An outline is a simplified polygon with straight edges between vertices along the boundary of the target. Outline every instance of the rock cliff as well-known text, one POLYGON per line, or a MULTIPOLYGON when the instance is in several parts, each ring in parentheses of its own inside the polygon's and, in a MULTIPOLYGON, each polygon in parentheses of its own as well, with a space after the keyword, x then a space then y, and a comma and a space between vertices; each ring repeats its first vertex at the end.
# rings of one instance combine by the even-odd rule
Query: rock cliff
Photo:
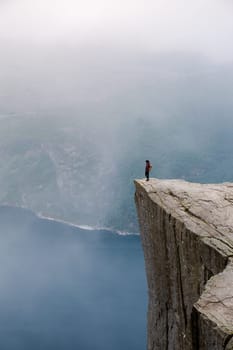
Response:
POLYGON ((227 183, 217 185, 213 184, 203 185, 177 180, 162 180, 152 179, 148 182, 141 180, 135 180, 136 191, 135 198, 137 208, 146 267, 149 299, 148 312, 148 350, 233 350, 233 184, 227 183))

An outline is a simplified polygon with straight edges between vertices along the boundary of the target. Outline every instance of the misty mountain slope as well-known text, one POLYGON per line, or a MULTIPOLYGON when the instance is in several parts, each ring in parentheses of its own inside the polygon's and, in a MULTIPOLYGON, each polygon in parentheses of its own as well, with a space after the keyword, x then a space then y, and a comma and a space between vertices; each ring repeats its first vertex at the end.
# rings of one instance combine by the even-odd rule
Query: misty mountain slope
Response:
MULTIPOLYGON (((1 167, 0 176, 0 202, 24 206, 40 213, 76 223, 110 227, 123 230, 138 231, 133 200, 133 178, 144 177, 144 161, 148 158, 152 161, 153 167, 152 176, 168 178, 175 177, 200 182, 214 182, 231 181, 233 176, 232 157, 231 152, 233 144, 231 135, 233 106, 231 96, 233 76, 231 65, 219 66, 191 55, 156 55, 152 57, 140 56, 122 56, 107 55, 104 50, 93 58, 90 53, 86 61, 78 56, 79 52, 74 51, 71 57, 67 54, 57 55, 56 51, 46 57, 46 63, 42 60, 38 70, 32 69, 40 56, 25 62, 19 58, 20 78, 24 75, 24 85, 19 87, 15 82, 17 75, 9 80, 7 98, 1 99, 0 140, 1 167)), ((10 72, 5 72, 5 79, 10 76, 10 72)))
MULTIPOLYGON (((62 130, 56 125, 48 131, 47 128, 48 119, 40 120, 39 122, 42 127, 38 128, 38 119, 24 118, 17 119, 13 118, 10 123, 15 119, 15 124, 8 125, 8 132, 11 135, 10 140, 2 140, 1 154, 4 159, 1 175, 1 182, 7 185, 1 193, 1 200, 12 204, 23 205, 37 211, 43 212, 45 215, 49 215, 61 217, 68 219, 74 219, 73 213, 79 222, 85 223, 85 214, 90 218, 90 212, 96 215, 93 221, 88 223, 95 224, 99 214, 98 209, 97 200, 100 199, 101 210, 107 211, 107 207, 112 203, 107 203, 105 197, 107 192, 109 197, 111 190, 105 183, 104 179, 111 171, 110 163, 107 170, 103 154, 96 149, 91 138, 85 137, 77 130, 62 130), (95 187, 97 183, 100 187, 95 187)), ((7 124, 8 120, 3 120, 7 124)))

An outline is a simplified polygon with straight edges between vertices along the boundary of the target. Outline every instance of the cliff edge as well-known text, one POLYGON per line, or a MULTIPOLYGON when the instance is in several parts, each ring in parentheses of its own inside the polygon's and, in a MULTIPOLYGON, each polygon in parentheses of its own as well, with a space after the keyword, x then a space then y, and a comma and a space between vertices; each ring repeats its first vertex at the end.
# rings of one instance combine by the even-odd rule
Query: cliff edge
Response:
POLYGON ((148 309, 148 350, 233 350, 233 183, 215 184, 199 184, 178 180, 165 180, 151 179, 150 181, 140 180, 135 181, 136 191, 135 196, 145 260, 148 285, 149 302, 148 309))

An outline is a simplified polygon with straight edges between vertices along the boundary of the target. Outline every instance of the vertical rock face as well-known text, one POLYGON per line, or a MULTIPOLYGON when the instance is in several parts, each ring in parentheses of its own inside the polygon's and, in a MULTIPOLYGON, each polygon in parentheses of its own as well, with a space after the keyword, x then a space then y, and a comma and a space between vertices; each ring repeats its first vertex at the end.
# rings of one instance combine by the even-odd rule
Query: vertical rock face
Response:
POLYGON ((148 314, 148 350, 218 350, 222 349, 233 350, 233 188, 233 184, 207 185, 196 184, 178 180, 162 180, 152 179, 148 182, 141 180, 135 181, 136 191, 135 197, 145 258, 149 297, 148 314))

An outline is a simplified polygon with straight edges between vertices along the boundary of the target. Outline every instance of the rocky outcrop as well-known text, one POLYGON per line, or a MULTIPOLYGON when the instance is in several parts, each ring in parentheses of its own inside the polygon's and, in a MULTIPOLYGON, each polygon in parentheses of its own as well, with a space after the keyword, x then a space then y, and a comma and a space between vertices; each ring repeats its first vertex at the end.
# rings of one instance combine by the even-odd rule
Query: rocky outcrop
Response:
POLYGON ((152 179, 148 182, 141 180, 135 180, 136 192, 135 197, 144 252, 148 285, 149 302, 148 309, 148 350, 228 350, 233 349, 233 184, 227 183, 217 185, 213 184, 204 185, 191 183, 179 180, 162 180, 152 179))

